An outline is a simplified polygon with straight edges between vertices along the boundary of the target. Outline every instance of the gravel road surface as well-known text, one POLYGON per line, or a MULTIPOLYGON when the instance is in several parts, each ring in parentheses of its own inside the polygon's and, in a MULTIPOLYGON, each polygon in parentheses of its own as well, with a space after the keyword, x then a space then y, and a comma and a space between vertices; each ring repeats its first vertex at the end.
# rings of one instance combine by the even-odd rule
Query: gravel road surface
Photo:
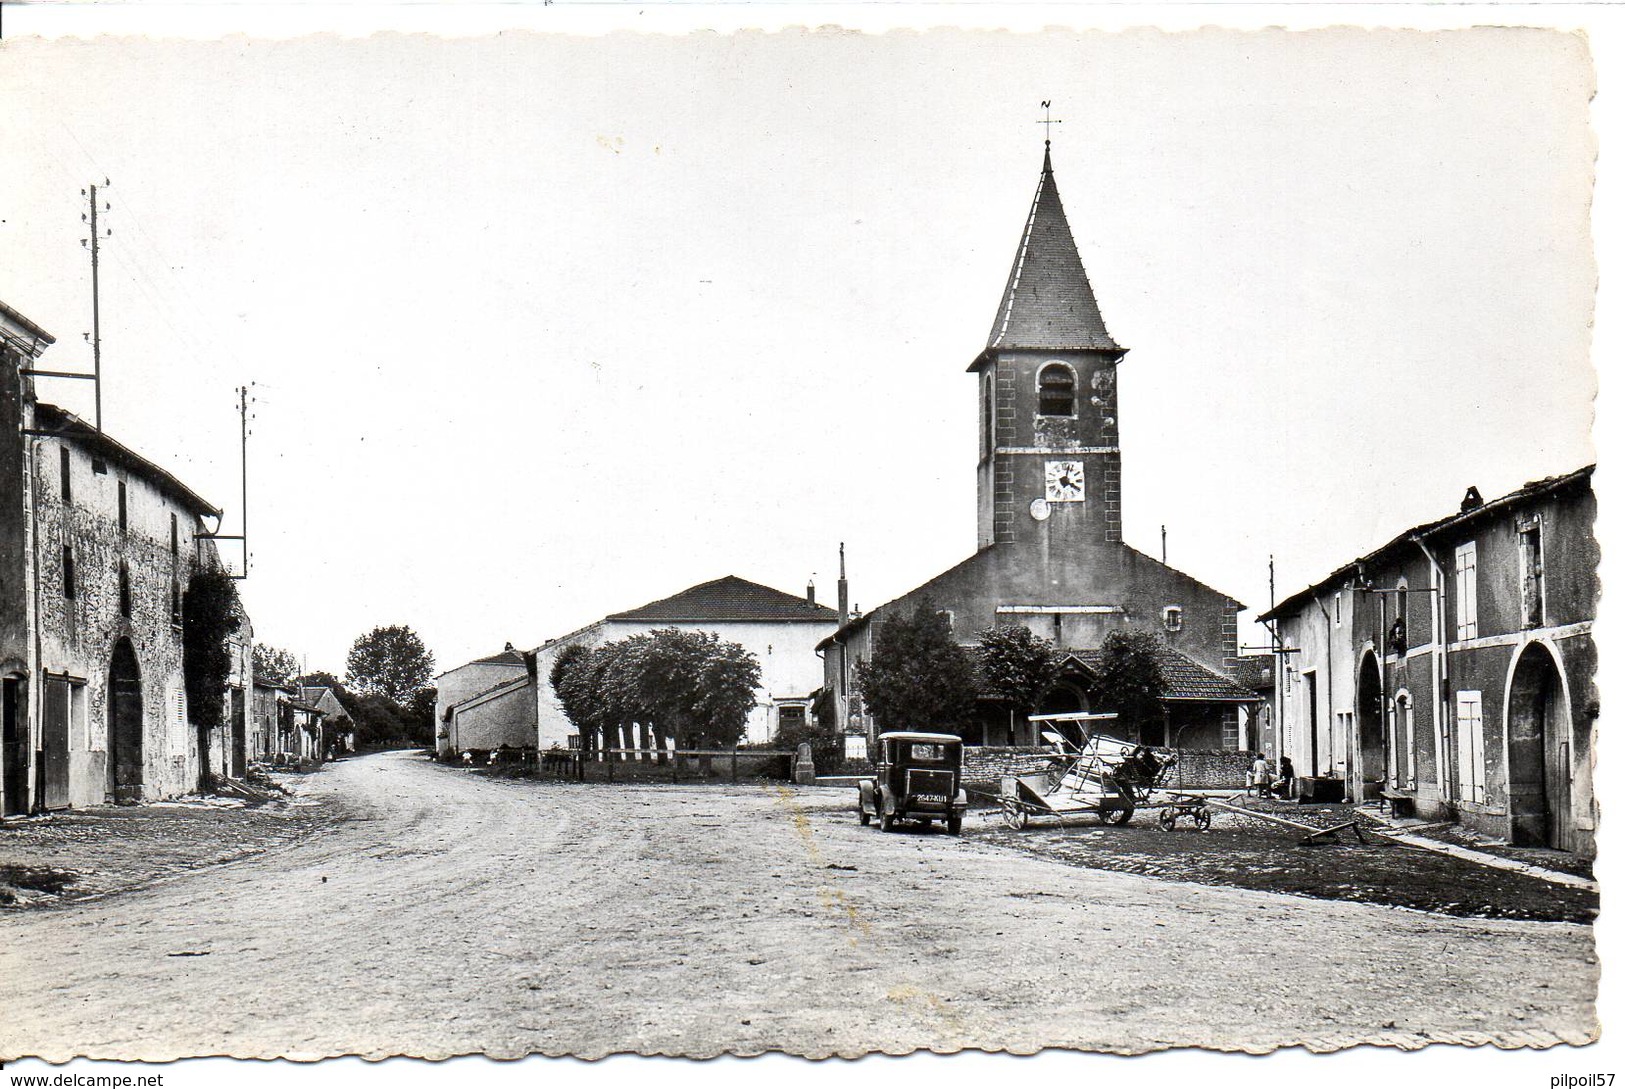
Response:
POLYGON ((1573 924, 1452 918, 1365 904, 1314 900, 1079 868, 939 833, 883 834, 852 819, 849 792, 772 786, 612 786, 493 780, 394 752, 339 763, 300 781, 301 792, 331 802, 340 820, 292 845, 130 893, 0 916, 1 1056, 167 1059, 193 1055, 320 1057, 658 1053, 698 1056, 778 1050, 805 1055, 1062 1047, 1131 1052, 1180 1046, 1331 1049, 1368 1041, 1415 1048, 1435 1041, 1536 1047, 1594 1039, 1597 966, 1590 928, 1573 924))

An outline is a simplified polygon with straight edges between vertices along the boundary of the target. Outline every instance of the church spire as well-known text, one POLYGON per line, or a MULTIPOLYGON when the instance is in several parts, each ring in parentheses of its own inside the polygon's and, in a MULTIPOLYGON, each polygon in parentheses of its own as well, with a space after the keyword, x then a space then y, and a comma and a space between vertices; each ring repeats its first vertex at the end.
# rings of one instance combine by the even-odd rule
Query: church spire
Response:
POLYGON ((1067 221, 1055 182, 1047 138, 1042 172, 1018 251, 988 340, 987 349, 1085 350, 1122 351, 1106 328, 1067 221))

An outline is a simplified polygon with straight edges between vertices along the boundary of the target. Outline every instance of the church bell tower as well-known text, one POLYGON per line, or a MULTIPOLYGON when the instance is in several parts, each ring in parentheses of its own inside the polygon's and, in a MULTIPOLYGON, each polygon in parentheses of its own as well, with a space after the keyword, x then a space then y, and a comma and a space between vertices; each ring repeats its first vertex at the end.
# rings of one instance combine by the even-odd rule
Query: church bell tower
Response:
POLYGON ((1107 331, 1061 204, 1046 140, 1041 177, 986 347, 969 368, 979 381, 978 549, 1000 544, 1064 549, 1121 541, 1120 451, 1115 368, 1125 353, 1107 331))

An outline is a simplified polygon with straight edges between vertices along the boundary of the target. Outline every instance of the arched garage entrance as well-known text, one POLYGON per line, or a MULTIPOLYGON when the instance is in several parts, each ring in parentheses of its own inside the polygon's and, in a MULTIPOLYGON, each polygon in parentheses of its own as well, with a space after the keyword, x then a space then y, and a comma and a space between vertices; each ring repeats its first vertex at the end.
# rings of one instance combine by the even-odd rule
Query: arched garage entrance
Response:
POLYGON ((144 713, 139 665, 129 640, 124 638, 115 643, 109 668, 108 719, 111 747, 113 754, 113 791, 115 802, 136 802, 142 799, 144 780, 144 713))
POLYGON ((1507 705, 1508 770, 1508 797, 1514 844, 1543 845, 1570 851, 1576 845, 1572 796, 1572 736, 1566 687, 1550 651, 1541 643, 1529 643, 1514 664, 1507 705))
POLYGON ((1362 657, 1357 679, 1356 720, 1358 762, 1350 778, 1359 777, 1352 784, 1355 797, 1362 800, 1376 796, 1382 790, 1386 773, 1385 733, 1383 719, 1383 696, 1378 664, 1375 655, 1368 651, 1362 657))

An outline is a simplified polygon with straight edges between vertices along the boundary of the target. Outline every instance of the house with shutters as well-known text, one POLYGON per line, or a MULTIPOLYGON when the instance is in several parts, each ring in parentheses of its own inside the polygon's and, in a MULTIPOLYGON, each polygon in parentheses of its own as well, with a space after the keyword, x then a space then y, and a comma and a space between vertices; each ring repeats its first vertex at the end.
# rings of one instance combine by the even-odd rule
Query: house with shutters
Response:
MULTIPOLYGON (((853 682, 857 663, 871 656, 875 633, 886 618, 928 602, 945 614, 956 638, 968 646, 986 628, 1020 625, 1051 641, 1065 653, 1065 673, 1038 710, 1056 712, 1089 710, 1101 643, 1111 632, 1136 629, 1157 634, 1167 686, 1161 696, 1166 718, 1130 741, 1216 750, 1247 745, 1245 709, 1257 703, 1256 693, 1236 682, 1238 601, 1132 546, 1122 539, 1122 438, 1129 430, 1117 391, 1117 372, 1127 353, 1107 329, 1063 208, 1047 141, 1042 170, 987 341, 967 367, 977 385, 977 549, 968 559, 859 618, 841 609, 839 628, 819 646, 826 664, 822 706, 846 735, 874 732, 853 682)), ((1036 740, 1029 724, 988 703, 973 743, 1028 745, 1036 740)))
POLYGON ((1280 751, 1291 757, 1300 774, 1336 780, 1349 800, 1379 799, 1424 816, 1452 819, 1515 845, 1538 845, 1594 855, 1597 814, 1592 778, 1599 702, 1595 684, 1597 654, 1592 632, 1599 594, 1593 466, 1535 482, 1488 502, 1470 488, 1455 513, 1407 530, 1278 604, 1261 618, 1273 628, 1280 646, 1275 695, 1280 751))
POLYGON ((594 646, 662 628, 715 633, 721 639, 739 644, 755 656, 762 672, 755 705, 748 718, 745 742, 770 742, 781 725, 802 724, 809 719, 814 698, 824 675, 816 647, 836 629, 836 611, 816 602, 814 586, 809 585, 803 598, 730 575, 604 618, 539 646, 535 652, 537 736, 540 748, 575 748, 576 733, 547 681, 553 663, 564 648, 574 645, 594 646))
POLYGON ((35 379, 50 377, 35 365, 55 339, 24 316, 0 303, 0 662, 0 782, 4 814, 166 798, 197 790, 213 775, 241 776, 246 765, 252 630, 240 611, 232 637, 223 725, 199 726, 189 712, 184 669, 183 597, 196 574, 223 570, 213 537, 223 513, 169 472, 123 444, 95 424, 38 398, 35 379))

